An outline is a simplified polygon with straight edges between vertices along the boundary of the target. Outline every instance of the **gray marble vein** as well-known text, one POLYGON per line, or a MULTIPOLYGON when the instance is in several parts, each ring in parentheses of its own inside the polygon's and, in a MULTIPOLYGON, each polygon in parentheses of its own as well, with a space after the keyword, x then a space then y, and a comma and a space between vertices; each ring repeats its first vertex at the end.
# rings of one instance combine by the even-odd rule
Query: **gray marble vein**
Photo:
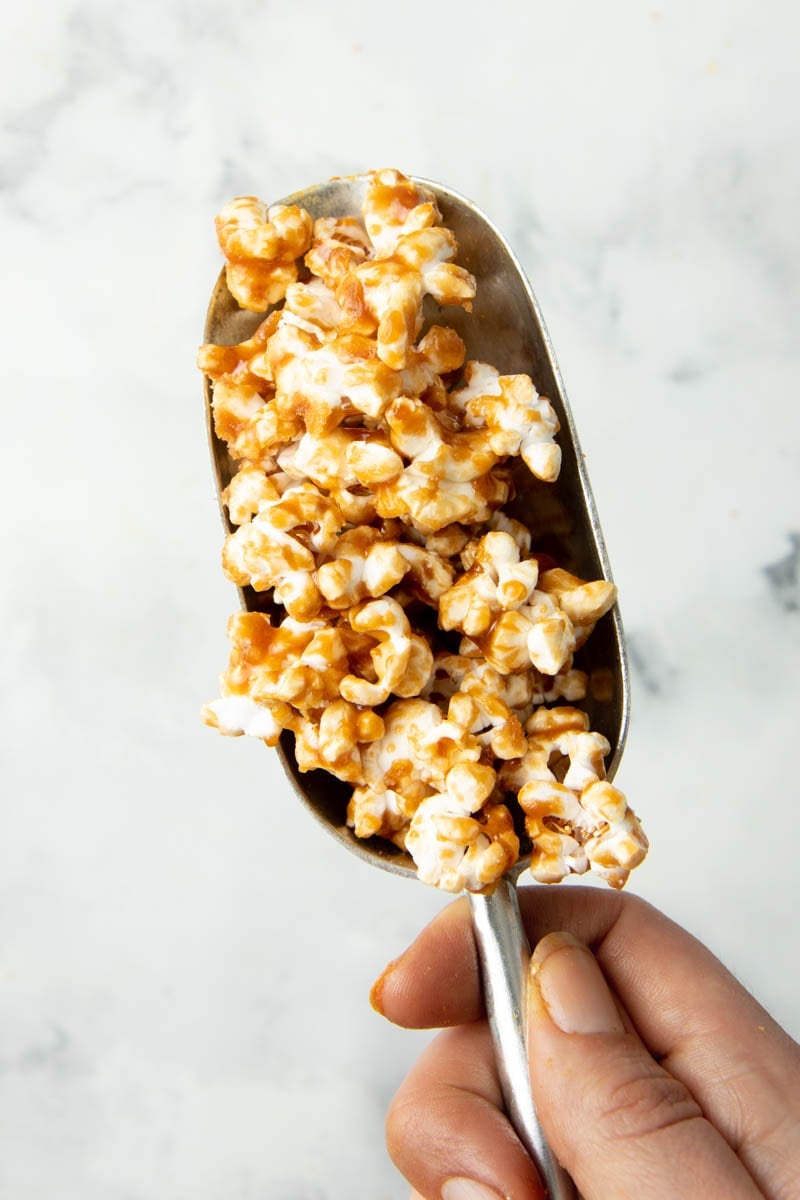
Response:
POLYGON ((763 572, 773 598, 782 610, 788 613, 797 613, 800 609, 800 533, 790 532, 787 538, 791 547, 787 554, 771 564, 764 566, 763 572))

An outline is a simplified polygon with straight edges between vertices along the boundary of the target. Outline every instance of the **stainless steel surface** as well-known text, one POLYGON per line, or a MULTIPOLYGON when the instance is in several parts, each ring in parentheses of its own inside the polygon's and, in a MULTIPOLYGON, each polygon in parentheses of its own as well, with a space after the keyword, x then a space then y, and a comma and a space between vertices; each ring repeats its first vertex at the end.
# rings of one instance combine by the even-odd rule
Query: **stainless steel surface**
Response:
MULTIPOLYGON (((609 562, 576 431, 555 357, 536 299, 516 257, 494 226, 470 201, 440 184, 419 178, 435 195, 445 223, 455 233, 459 246, 457 261, 476 275, 478 288, 471 315, 453 307, 442 315, 430 300, 424 316, 455 327, 467 346, 467 357, 490 362, 503 373, 527 373, 553 404, 561 425, 562 470, 556 484, 543 484, 532 477, 520 459, 515 468, 516 497, 508 510, 531 529, 534 547, 582 577, 611 579, 609 562)), ((513 884, 509 879, 489 897, 471 897, 480 950, 487 1009, 494 1033, 508 1113, 548 1184, 551 1200, 569 1200, 576 1192, 556 1162, 541 1132, 530 1093, 522 1018, 529 952, 521 924, 513 884)), ((613 778, 621 758, 629 722, 629 679, 621 619, 617 608, 601 620, 576 662, 598 683, 583 702, 594 728, 606 736, 611 746, 607 774, 613 778)), ((279 748, 282 764, 297 795, 315 817, 350 851, 385 870, 415 878, 416 873, 410 857, 388 842, 357 840, 344 819, 349 788, 323 772, 300 773, 294 758, 292 736, 285 734, 279 748)), ((360 215, 368 178, 363 176, 329 181, 284 198, 280 203, 303 205, 313 216, 360 215)), ((263 317, 240 310, 228 291, 222 271, 211 298, 205 328, 205 341, 233 345, 249 336, 263 317)), ((213 428, 210 380, 205 383, 208 430, 219 495, 236 468, 213 428)), ((266 595, 239 588, 240 603, 248 610, 271 611, 266 595)), ((530 862, 525 846, 514 874, 515 878, 530 862)), ((226 530, 231 528, 220 500, 220 509, 226 530)))
POLYGON ((475 933, 481 967, 484 996, 496 1054, 499 1075, 506 1111, 518 1135, 534 1161, 551 1200, 575 1200, 577 1193, 571 1179, 556 1159, 544 1136, 531 1093, 527 1053, 525 1012, 530 949, 522 923, 514 883, 504 879, 490 896, 470 895, 475 933))

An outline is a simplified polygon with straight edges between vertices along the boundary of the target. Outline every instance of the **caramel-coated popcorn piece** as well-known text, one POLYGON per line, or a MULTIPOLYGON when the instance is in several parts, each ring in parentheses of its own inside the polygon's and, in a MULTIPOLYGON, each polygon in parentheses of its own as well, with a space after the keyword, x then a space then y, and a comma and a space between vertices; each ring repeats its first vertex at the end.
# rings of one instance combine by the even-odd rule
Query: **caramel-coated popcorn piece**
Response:
POLYGON ((469 553, 467 560, 473 564, 440 600, 440 624, 445 629, 458 629, 474 640, 490 664, 502 674, 526 670, 532 665, 545 675, 557 675, 567 663, 575 646, 575 635, 571 621, 551 595, 536 590, 539 566, 535 559, 520 561, 518 547, 511 534, 501 531, 487 533, 469 553))
POLYGON ((227 445, 232 458, 257 464, 268 473, 276 469, 275 454, 303 432, 300 414, 280 407, 270 386, 266 396, 262 388, 239 382, 232 375, 225 375, 215 384, 212 403, 215 432, 227 445))
POLYGON ((261 507, 280 500, 281 493, 274 479, 264 473, 263 469, 253 463, 245 462, 222 493, 222 501, 227 508, 232 525, 244 525, 261 507))
POLYGON ((296 261, 309 248, 313 224, 306 211, 295 206, 275 205, 269 208, 254 196, 236 198, 224 207, 216 220, 218 240, 226 261, 226 279, 229 290, 241 307, 254 311, 262 311, 283 298, 289 285, 297 279, 296 261))
POLYGON ((454 568, 438 554, 414 544, 385 539, 380 530, 367 526, 358 526, 343 533, 334 547, 331 560, 321 565, 316 573, 316 583, 327 603, 334 609, 348 608, 369 597, 376 598, 383 595, 410 574, 417 594, 424 601, 435 605, 452 582, 454 568))
POLYGON ((252 519, 227 537, 223 551, 223 567, 227 576, 240 586, 248 584, 258 591, 274 589, 275 600, 292 616, 304 621, 316 616, 321 606, 321 598, 313 576, 317 564, 315 556, 331 549, 346 520, 337 505, 311 483, 302 483, 288 489, 279 498, 266 500, 252 519))
POLYGON ((485 803, 494 788, 495 773, 490 767, 478 764, 460 764, 453 767, 446 776, 444 790, 422 800, 413 817, 404 844, 415 861, 420 879, 449 892, 471 891, 478 892, 489 889, 518 858, 519 844, 508 809, 503 805, 485 803))
POLYGON ((421 329, 423 300, 429 294, 441 305, 459 305, 469 310, 475 294, 475 280, 468 272, 449 261, 455 256, 457 245, 451 232, 439 226, 403 235, 397 242, 390 257, 373 259, 357 267, 338 283, 336 294, 348 322, 363 333, 375 333, 379 358, 395 371, 405 367, 409 350, 421 329))
POLYGON ((424 398, 426 404, 437 409, 444 409, 447 404, 447 394, 442 377, 458 370, 463 364, 466 351, 463 341, 455 330, 434 324, 415 346, 409 347, 404 368, 399 373, 399 395, 424 398))
POLYGON ((366 195, 364 210, 366 230, 374 248, 374 257, 343 270, 338 260, 335 269, 329 271, 324 252, 310 259, 309 265, 333 284, 347 324, 356 332, 375 336, 378 357, 395 371, 404 368, 421 327, 421 305, 427 294, 443 305, 455 304, 470 309, 476 282, 468 271, 452 262, 458 249, 452 232, 440 225, 440 214, 430 196, 397 171, 382 171, 374 174, 366 195))
POLYGON ((358 783, 362 777, 361 746, 379 738, 383 732, 383 721, 370 710, 364 710, 340 698, 323 709, 318 720, 300 717, 292 726, 295 733, 295 754, 299 769, 303 771, 323 769, 345 782, 358 783))
POLYGON ((279 317, 277 325, 291 325, 306 332, 319 341, 328 340, 334 336, 342 321, 342 314, 334 293, 322 280, 312 280, 305 283, 294 283, 287 288, 285 302, 282 310, 271 315, 279 317))
POLYGON ((255 700, 247 693, 231 693, 203 706, 201 715, 206 724, 216 728, 225 736, 249 735, 264 741, 270 747, 277 745, 282 730, 292 726, 296 715, 291 706, 279 701, 265 699, 255 700))
POLYGON ((476 736, 481 745, 490 748, 493 755, 500 760, 514 759, 524 754, 527 745, 522 723, 529 713, 532 693, 530 674, 503 677, 483 660, 454 655, 439 654, 435 657, 432 676, 425 694, 435 698, 449 696, 448 719, 476 736))
MULTIPOLYGON (((271 394, 274 390, 268 382, 269 376, 265 369, 265 352, 267 343, 278 327, 280 315, 277 311, 270 314, 257 328, 251 337, 243 342, 232 346, 219 346, 209 342, 198 349, 197 366, 215 383, 224 377, 233 383, 246 385, 264 394, 271 394)), ((229 440, 218 430, 223 440, 229 440)))
POLYGON ((538 590, 554 597, 560 607, 569 617, 575 626, 592 626, 616 603, 617 591, 615 585, 604 580, 586 582, 559 567, 543 572, 538 583, 538 590))
MULTIPOLYGON (((320 621, 302 622, 287 618, 279 625, 273 625, 266 613, 242 612, 231 617, 228 624, 228 635, 232 645, 228 668, 222 678, 222 697, 246 697, 255 703, 268 706, 275 718, 294 719, 292 709, 305 716, 340 699, 339 685, 350 667, 347 645, 341 631, 320 621), (274 708, 276 702, 284 707, 274 708)), ((231 721, 227 721, 226 733, 252 733, 250 728, 235 729, 231 721)))
MULTIPOLYGON (((534 707, 553 703, 562 699, 572 703, 584 699, 587 693, 588 681, 586 672, 572 668, 566 669, 553 676, 545 675, 533 668, 511 674, 501 675, 484 659, 478 646, 469 639, 462 639, 460 654, 439 653, 435 656, 433 674, 424 694, 442 704, 461 691, 471 692, 476 685, 482 690, 490 688, 492 697, 506 705, 523 723, 531 714, 534 707)), ((491 735, 487 728, 485 736, 491 735)))
POLYGON ((276 389, 285 404, 301 417, 307 430, 315 434, 326 433, 357 413, 374 420, 380 417, 397 392, 399 380, 379 358, 373 341, 358 332, 340 332, 328 342, 321 342, 314 334, 291 323, 282 324, 267 346, 267 357, 276 389))
POLYGON ((404 396, 391 403, 384 414, 390 439, 395 450, 410 462, 410 468, 418 473, 440 481, 470 482, 486 474, 498 461, 498 456, 488 447, 482 434, 470 432, 451 432, 423 400, 404 396))
POLYGON ((341 279, 367 258, 371 250, 371 243, 363 224, 354 217, 323 217, 314 222, 311 248, 304 260, 311 273, 319 278, 333 291, 341 279))
POLYGON ((411 661, 412 647, 412 634, 408 619, 402 607, 394 599, 383 597, 351 609, 347 614, 348 622, 354 631, 368 634, 376 640, 376 646, 370 651, 371 669, 375 676, 374 681, 351 674, 342 679, 341 693, 344 698, 358 705, 373 706, 385 702, 392 693, 401 694, 397 689, 402 686, 411 661))
POLYGON ((499 530, 488 533, 476 543, 468 543, 462 552, 462 561, 472 565, 439 600, 440 627, 459 630, 472 640, 491 665, 503 675, 526 670, 532 665, 545 676, 556 676, 568 667, 581 635, 585 639, 597 619, 611 608, 616 598, 616 588, 604 580, 588 583, 559 569, 544 572, 540 580, 537 559, 520 560, 519 546, 511 533, 499 530), (583 622, 576 630, 570 615, 583 622))
POLYGON ((488 661, 503 674, 526 669, 531 664, 545 675, 556 675, 566 666, 575 648, 575 631, 569 619, 549 596, 534 593, 532 603, 513 610, 503 611, 492 623, 487 633, 479 640, 479 644, 488 661))
POLYGON ((517 793, 517 799, 526 816, 526 830, 533 843, 531 873, 541 882, 557 882, 571 872, 580 874, 591 868, 616 888, 624 886, 631 869, 643 861, 648 843, 633 811, 628 808, 624 795, 605 780, 604 758, 610 747, 602 735, 590 731, 588 717, 580 710, 564 707, 555 709, 540 709, 527 721, 528 748, 519 761, 504 765, 499 774, 500 787, 517 793))
POLYGON ((477 739, 458 725, 446 719, 437 705, 423 699, 415 698, 392 702, 383 713, 384 731, 382 737, 367 747, 363 755, 365 783, 377 792, 390 788, 416 801, 443 786, 446 774, 456 763, 479 762, 481 755, 481 746, 477 739))
POLYGON ((367 786, 360 786, 353 789, 347 810, 347 824, 360 839, 378 836, 391 840, 404 848, 405 838, 416 804, 392 789, 376 790, 367 786))
POLYGON ((450 407, 463 414, 467 427, 481 429, 486 442, 499 456, 519 454, 536 477, 549 482, 557 479, 561 464, 561 449, 553 440, 559 428, 558 420, 549 401, 539 396, 527 375, 501 376, 495 368, 484 363, 472 362, 465 367, 466 386, 450 395, 450 407))
POLYGON ((436 533, 451 525, 460 523, 479 524, 488 520, 495 509, 507 501, 510 489, 508 476, 500 470, 492 471, 471 480, 445 479, 418 468, 412 462, 395 480, 375 485, 376 511, 382 518, 400 518, 409 522, 414 529, 426 535, 436 533))
POLYGON ((487 534, 479 541, 470 557, 472 565, 442 598, 440 605, 440 623, 443 629, 457 629, 473 638, 488 631, 500 612, 519 608, 529 600, 538 580, 538 564, 535 558, 520 562, 519 549, 511 534, 499 531, 487 534))
POLYGON ((373 173, 366 194, 363 211, 366 229, 377 256, 384 257, 391 254, 400 238, 406 234, 438 224, 442 220, 433 194, 394 169, 383 169, 373 173))
POLYGON ((278 465, 289 475, 299 480, 309 480, 330 492, 339 487, 351 488, 357 486, 368 488, 394 478, 403 470, 403 462, 383 432, 340 426, 325 433, 317 434, 307 433, 286 446, 277 457, 278 465))

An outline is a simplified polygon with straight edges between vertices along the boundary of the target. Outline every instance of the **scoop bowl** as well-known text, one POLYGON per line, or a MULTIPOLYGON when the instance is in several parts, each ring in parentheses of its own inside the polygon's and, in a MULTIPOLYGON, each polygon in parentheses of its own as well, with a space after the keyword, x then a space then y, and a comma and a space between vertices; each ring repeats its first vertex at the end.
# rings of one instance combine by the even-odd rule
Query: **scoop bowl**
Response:
MULTIPOLYGON (((445 225, 454 232, 459 246, 458 262, 476 276, 478 287, 471 314, 459 308, 439 309, 429 298, 425 305, 426 328, 443 310, 445 323, 456 329, 466 344, 467 358, 491 362, 504 374, 525 373, 532 378, 538 391, 549 398, 560 420, 561 471, 557 482, 544 484, 534 478, 520 459, 514 464, 516 497, 506 510, 530 529, 535 550, 551 555, 560 566, 586 579, 611 579, 610 566, 578 438, 551 343, 536 298, 514 253, 486 216, 469 200, 441 184, 414 177, 414 181, 435 194, 445 225)), ((621 618, 617 606, 600 622, 575 662, 590 676, 590 691, 583 705, 594 729, 609 740, 608 778, 612 780, 620 762, 629 723, 629 679, 621 618)), ((284 733, 278 751, 285 771, 298 797, 333 836, 359 857, 394 873, 417 877, 411 856, 384 839, 359 840, 345 822, 348 787, 321 770, 300 774, 293 753, 293 734, 284 733)), ((360 216, 368 183, 368 175, 331 180, 290 195, 277 203, 303 206, 313 218, 337 215, 360 216)), ((223 269, 213 291, 206 318, 205 342, 231 346, 248 338, 265 316, 240 309, 228 290, 223 269)), ((211 404, 213 384, 206 378, 205 391, 208 432, 219 496, 237 468, 214 430, 211 404)), ((240 605, 248 611, 273 611, 266 594, 239 587, 240 605)), ((525 843, 514 873, 518 876, 530 863, 529 847, 525 843)), ((226 533, 233 529, 220 499, 220 509, 226 533)))

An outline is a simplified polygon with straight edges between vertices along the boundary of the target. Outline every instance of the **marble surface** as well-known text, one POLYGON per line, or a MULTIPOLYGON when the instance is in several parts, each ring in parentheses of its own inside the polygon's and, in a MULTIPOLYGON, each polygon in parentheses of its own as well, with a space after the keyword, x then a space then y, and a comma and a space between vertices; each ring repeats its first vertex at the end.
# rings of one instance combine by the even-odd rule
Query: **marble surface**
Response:
POLYGON ((325 177, 388 164, 441 180, 474 198, 508 235, 529 272, 553 337, 588 461, 630 636, 635 714, 620 780, 646 823, 653 850, 631 885, 699 934, 795 1035, 800 1035, 796 747, 800 705, 800 410, 797 404, 798 132, 793 90, 800 16, 789 2, 562 3, 410 4, 402 16, 369 3, 237 4, 32 0, 15 8, 2 43, 2 224, 6 361, 1 581, 0 986, 0 1192, 11 1200, 334 1200, 404 1200, 406 1189, 383 1149, 383 1110, 425 1037, 389 1028, 367 1005, 369 982, 445 901, 437 893, 370 869, 344 854, 291 802, 273 756, 259 745, 218 738, 197 720, 226 656, 224 623, 236 600, 218 567, 220 540, 194 357, 218 260, 211 219, 227 198, 252 191, 271 199, 325 177))

